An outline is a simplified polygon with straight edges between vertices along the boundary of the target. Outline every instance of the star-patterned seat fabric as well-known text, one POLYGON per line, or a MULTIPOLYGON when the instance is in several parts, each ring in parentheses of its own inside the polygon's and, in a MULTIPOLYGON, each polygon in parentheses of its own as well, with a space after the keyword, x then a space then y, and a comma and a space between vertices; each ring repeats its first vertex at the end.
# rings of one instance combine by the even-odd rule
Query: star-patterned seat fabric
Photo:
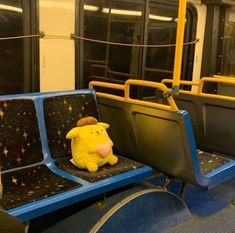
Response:
POLYGON ((21 206, 25 204, 31 203, 65 191, 82 186, 78 183, 76 183, 62 177, 49 170, 46 165, 38 165, 31 167, 17 170, 7 173, 2 174, 3 194, 2 198, 0 201, 0 208, 6 210, 12 209, 21 206))
POLYGON ((13 99, 15 100, 0 101, 0 163, 2 167, 2 171, 14 168, 22 167, 28 165, 42 161, 44 157, 43 158, 42 148, 35 107, 33 100, 27 99, 13 99))
POLYGON ((71 153, 70 140, 66 139, 66 135, 68 131, 75 127, 78 120, 84 117, 88 116, 92 116, 98 119, 97 106, 93 94, 75 94, 71 95, 66 95, 56 96, 45 98, 43 102, 44 108, 44 113, 48 143, 51 155, 54 159, 66 157, 71 158, 71 153))
POLYGON ((42 152, 42 147, 34 101, 31 99, 14 99, 10 100, 0 101, 0 150, 1 180, 3 187, 3 192, 2 199, 0 199, 0 208, 7 210, 29 203, 33 202, 52 195, 81 186, 81 185, 66 179, 56 174, 49 169, 46 164, 42 164, 43 162, 44 156, 42 152))
POLYGON ((200 169, 202 173, 202 174, 206 174, 212 171, 229 162, 229 159, 225 158, 222 154, 214 153, 204 152, 206 151, 200 150, 198 148, 198 155, 200 163, 200 169))
POLYGON ((132 170, 136 169, 144 165, 128 159, 123 158, 119 158, 119 162, 113 166, 107 165, 101 168, 95 173, 90 173, 86 170, 82 170, 73 165, 69 160, 71 159, 71 141, 66 139, 66 135, 71 129, 75 127, 78 120, 84 117, 91 116, 99 119, 97 109, 95 98, 94 94, 74 94, 70 95, 65 95, 49 97, 44 99, 44 113, 46 128, 48 142, 51 155, 56 161, 55 162, 56 166, 65 171, 78 177, 86 180, 90 182, 95 182, 119 174, 132 170))

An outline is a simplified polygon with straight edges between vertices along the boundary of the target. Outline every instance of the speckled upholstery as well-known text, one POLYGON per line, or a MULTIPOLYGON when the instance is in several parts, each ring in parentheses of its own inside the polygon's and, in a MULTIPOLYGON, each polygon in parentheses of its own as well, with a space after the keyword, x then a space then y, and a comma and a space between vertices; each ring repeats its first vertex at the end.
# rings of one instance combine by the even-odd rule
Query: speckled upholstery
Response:
POLYGON ((35 164, 43 161, 44 157, 42 151, 42 147, 34 102, 30 99, 13 99, 15 100, 4 101, 0 101, 0 163, 3 174, 1 175, 3 187, 3 195, 1 200, 0 198, 0 208, 7 210, 48 197, 73 188, 81 186, 81 185, 66 179, 54 173, 45 165, 41 165, 35 164), (30 167, 25 168, 26 165, 30 167))

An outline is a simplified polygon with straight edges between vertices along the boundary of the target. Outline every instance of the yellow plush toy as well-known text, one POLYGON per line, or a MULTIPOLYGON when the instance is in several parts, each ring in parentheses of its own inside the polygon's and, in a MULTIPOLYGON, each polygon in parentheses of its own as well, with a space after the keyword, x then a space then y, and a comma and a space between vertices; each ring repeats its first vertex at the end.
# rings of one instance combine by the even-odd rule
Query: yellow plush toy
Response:
POLYGON ((96 172, 100 166, 107 164, 113 165, 117 163, 118 159, 113 153, 112 149, 113 143, 107 134, 106 130, 109 126, 107 123, 98 122, 96 118, 92 117, 87 117, 83 118, 77 122, 77 126, 69 131, 66 136, 67 139, 72 139, 71 143, 73 162, 78 168, 84 169, 88 169, 89 172, 96 172))

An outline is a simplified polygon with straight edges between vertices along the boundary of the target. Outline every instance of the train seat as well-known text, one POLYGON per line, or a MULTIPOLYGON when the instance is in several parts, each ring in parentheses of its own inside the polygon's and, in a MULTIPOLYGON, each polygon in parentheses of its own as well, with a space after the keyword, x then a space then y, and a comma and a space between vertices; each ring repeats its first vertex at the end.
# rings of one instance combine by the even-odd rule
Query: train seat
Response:
POLYGON ((217 154, 221 155, 224 157, 235 159, 235 127, 234 123, 235 115, 235 101, 231 101, 220 99, 211 98, 204 96, 184 94, 183 93, 174 98, 176 102, 180 109, 184 109, 188 111, 190 115, 194 131, 198 133, 195 134, 198 147, 205 151, 208 151, 217 154))
MULTIPOLYGON (((184 110, 173 111, 159 108, 159 104, 151 103, 151 105, 145 101, 131 99, 128 94, 124 93, 127 98, 121 97, 113 97, 112 95, 103 93, 97 93, 100 112, 101 119, 106 122, 115 126, 110 129, 110 134, 112 137, 117 150, 119 154, 124 154, 137 161, 142 162, 165 174, 165 175, 179 179, 187 183, 198 185, 205 188, 211 188, 231 178, 235 175, 235 162, 233 159, 216 154, 198 150, 193 130, 189 113, 184 110), (125 127, 120 127, 120 125, 125 125, 125 127), (127 143, 127 148, 123 143, 127 143)), ((142 81, 141 83, 154 87, 155 83, 142 81)), ((94 82, 90 85, 101 85, 103 84, 94 82)), ((139 80, 132 83, 138 85, 139 80)), ((123 87, 124 92, 126 92, 127 87, 123 87)), ((132 80, 127 81, 131 84, 132 80)), ((119 84, 118 88, 122 89, 119 84)))
POLYGON ((0 99, 0 119, 1 123, 0 132, 0 142, 1 154, 0 158, 1 166, 0 180, 2 184, 2 195, 0 198, 0 208, 4 210, 22 221, 26 221, 71 204, 114 189, 145 178, 151 175, 152 168, 125 158, 120 158, 120 163, 112 168, 111 173, 107 166, 100 171, 91 175, 87 172, 78 170, 76 175, 77 168, 70 166, 68 161, 71 157, 69 141, 65 139, 65 134, 77 120, 77 118, 90 114, 98 117, 96 107, 94 91, 86 90, 83 91, 77 91, 54 93, 34 93, 22 95, 2 96, 0 99), (60 164, 58 167, 54 164, 60 164))
POLYGON ((70 162, 71 156, 70 141, 66 139, 66 135, 69 130, 75 126, 77 121, 81 118, 87 116, 92 116, 99 119, 96 102, 95 99, 94 94, 91 93, 86 95, 82 94, 62 95, 50 97, 45 98, 43 102, 44 108, 44 116, 45 120, 48 143, 51 156, 55 161, 55 165, 59 168, 65 171, 90 182, 94 182, 119 174, 127 171, 134 170, 139 167, 143 167, 144 165, 134 161, 120 157, 117 165, 113 166, 107 165, 100 168, 97 172, 93 173, 88 172, 77 168, 70 162))
POLYGON ((19 99, 7 99, 0 101, 1 109, 1 127, 0 132, 1 158, 1 169, 2 171, 1 178, 3 186, 3 193, 0 202, 0 207, 5 210, 11 210, 35 201, 81 186, 80 184, 66 179, 56 174, 49 169, 43 161, 44 157, 42 150, 42 145, 36 113, 35 104, 32 98, 19 99))

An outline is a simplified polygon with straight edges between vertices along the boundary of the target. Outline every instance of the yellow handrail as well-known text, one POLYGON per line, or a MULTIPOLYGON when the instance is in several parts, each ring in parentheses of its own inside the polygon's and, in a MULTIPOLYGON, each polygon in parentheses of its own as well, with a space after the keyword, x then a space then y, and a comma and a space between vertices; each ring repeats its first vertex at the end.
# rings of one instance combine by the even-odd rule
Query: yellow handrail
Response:
POLYGON ((179 0, 178 15, 177 30, 176 41, 176 45, 174 63, 173 81, 173 85, 172 88, 177 90, 178 88, 179 90, 179 83, 181 75, 182 56, 183 52, 184 33, 185 27, 185 20, 186 14, 187 0, 179 0))
POLYGON ((97 96, 115 100, 120 101, 146 106, 153 107, 164 110, 173 111, 178 111, 178 109, 172 96, 167 97, 167 98, 169 105, 166 105, 158 103, 150 102, 142 100, 132 99, 130 96, 130 86, 133 85, 142 86, 160 89, 165 93, 169 93, 169 89, 163 84, 149 81, 130 79, 126 81, 124 85, 109 83, 106 82, 92 81, 89 84, 89 88, 93 88, 96 86, 100 87, 113 89, 120 90, 124 91, 124 97, 122 97, 112 94, 110 94, 102 92, 96 92, 97 96))
POLYGON ((178 111, 177 105, 176 105, 174 100, 172 96, 170 96, 166 97, 167 100, 169 104, 169 106, 163 104, 145 101, 144 100, 140 100, 132 99, 130 96, 130 86, 133 85, 142 86, 160 89, 165 93, 168 93, 169 91, 169 90, 164 84, 160 83, 142 80, 140 80, 130 79, 126 81, 125 86, 125 99, 126 101, 131 103, 143 105, 147 106, 154 107, 165 110, 176 111, 178 111))
MULTIPOLYGON (((180 80, 179 84, 182 85, 197 86, 199 86, 199 82, 193 81, 184 80, 180 80)), ((179 89, 179 93, 194 95, 198 94, 195 92, 193 92, 189 90, 183 90, 179 89)), ((171 79, 164 79, 160 82, 164 84, 169 83, 169 84, 173 83, 173 80, 171 79)))
POLYGON ((213 77, 218 78, 222 78, 231 79, 229 78, 234 79, 235 77, 234 76, 230 76, 220 75, 213 75, 213 77))
POLYGON ((218 78, 204 77, 200 80, 198 88, 198 95, 212 98, 216 99, 220 99, 225 100, 235 101, 235 97, 227 96, 223 95, 213 94, 204 93, 203 90, 204 83, 207 82, 221 83, 233 85, 235 86, 235 80, 231 78, 218 78))
MULTIPOLYGON (((205 93, 203 91, 204 83, 206 82, 221 83, 233 85, 235 86, 235 79, 230 77, 222 76, 214 76, 213 78, 211 77, 204 77, 199 80, 199 82, 191 81, 187 81, 183 80, 178 83, 184 85, 198 86, 198 90, 197 93, 193 93, 192 91, 183 90, 179 90, 180 93, 188 94, 193 95, 203 96, 216 99, 220 99, 234 101, 235 99, 235 97, 222 95, 205 93)), ((160 82, 164 84, 167 83, 173 83, 173 80, 171 79, 164 79, 160 82)))
POLYGON ((124 85, 111 83, 105 82, 95 81, 91 81, 89 84, 89 88, 93 88, 95 86, 103 87, 113 89, 119 90, 123 90, 124 92, 125 88, 124 85))
MULTIPOLYGON (((107 88, 112 89, 119 90, 123 90, 121 91, 125 92, 125 87, 124 85, 111 83, 105 82, 95 81, 91 81, 89 84, 89 88, 94 88, 95 86, 107 88)), ((123 97, 118 96, 113 94, 111 94, 100 92, 96 92, 96 95, 102 97, 110 99, 112 99, 120 101, 125 101, 125 98, 123 97)))
MULTIPOLYGON (((199 82, 193 81, 184 80, 180 80, 179 83, 180 84, 184 85, 199 86, 199 82)), ((173 83, 173 80, 171 79, 164 79, 160 82, 164 84, 167 83, 173 83)))

